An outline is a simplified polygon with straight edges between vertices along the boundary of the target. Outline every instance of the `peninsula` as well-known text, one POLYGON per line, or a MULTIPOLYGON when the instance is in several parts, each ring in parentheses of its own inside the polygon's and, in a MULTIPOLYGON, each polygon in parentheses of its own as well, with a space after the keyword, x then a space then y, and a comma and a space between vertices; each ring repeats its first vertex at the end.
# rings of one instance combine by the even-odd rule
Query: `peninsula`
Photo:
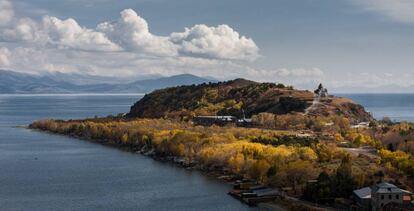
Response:
POLYGON ((328 90, 321 85, 315 91, 297 90, 290 86, 271 83, 259 83, 242 79, 237 79, 232 81, 173 87, 154 91, 146 95, 132 106, 129 113, 113 117, 78 120, 42 120, 33 122, 29 128, 60 134, 68 135, 144 154, 159 160, 175 162, 186 168, 197 169, 235 184, 235 189, 229 193, 252 205, 265 201, 275 202, 293 210, 305 207, 309 209, 316 209, 320 206, 342 208, 351 206, 364 207, 356 198, 350 198, 357 189, 373 186, 381 181, 387 181, 396 185, 402 190, 406 190, 404 197, 411 197, 410 192, 413 188, 414 164, 412 143, 403 141, 414 135, 414 126, 410 123, 396 123, 386 120, 376 120, 360 105, 350 100, 329 95, 328 90), (213 122, 194 121, 198 118, 215 118, 213 122))

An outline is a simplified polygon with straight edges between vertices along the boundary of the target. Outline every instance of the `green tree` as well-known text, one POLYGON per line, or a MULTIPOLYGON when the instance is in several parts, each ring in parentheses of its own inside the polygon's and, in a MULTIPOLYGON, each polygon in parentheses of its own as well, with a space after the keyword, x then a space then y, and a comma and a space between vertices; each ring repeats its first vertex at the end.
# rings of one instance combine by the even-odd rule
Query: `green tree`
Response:
POLYGON ((335 180, 335 190, 336 188, 335 195, 338 197, 347 197, 351 195, 356 185, 356 183, 353 177, 352 172, 352 160, 350 155, 346 154, 342 159, 340 166, 337 169, 335 180))

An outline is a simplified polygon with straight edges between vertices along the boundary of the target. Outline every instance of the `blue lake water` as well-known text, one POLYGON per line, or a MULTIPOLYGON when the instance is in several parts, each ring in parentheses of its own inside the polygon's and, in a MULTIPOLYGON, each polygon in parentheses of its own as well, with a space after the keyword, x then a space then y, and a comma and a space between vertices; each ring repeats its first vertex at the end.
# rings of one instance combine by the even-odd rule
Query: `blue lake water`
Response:
POLYGON ((228 184, 218 181, 199 172, 186 170, 167 163, 158 162, 144 156, 67 137, 39 132, 13 127, 17 125, 26 125, 34 120, 47 118, 72 119, 100 116, 113 115, 128 111, 130 106, 142 96, 133 95, 0 95, 0 210, 37 210, 41 211, 52 210, 248 210, 252 209, 234 199, 226 194, 231 188, 228 184))
POLYGON ((364 106, 367 110, 373 114, 375 118, 380 119, 384 117, 389 117, 395 121, 407 121, 414 122, 414 94, 336 94, 339 96, 350 98, 364 106))

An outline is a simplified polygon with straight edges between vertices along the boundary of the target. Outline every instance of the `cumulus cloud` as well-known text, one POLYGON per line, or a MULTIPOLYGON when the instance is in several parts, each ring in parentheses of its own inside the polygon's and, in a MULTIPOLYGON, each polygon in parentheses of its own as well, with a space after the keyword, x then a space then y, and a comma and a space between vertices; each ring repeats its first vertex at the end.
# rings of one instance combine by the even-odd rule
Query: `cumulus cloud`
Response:
POLYGON ((40 41, 40 32, 38 28, 39 28, 37 23, 31 19, 27 18, 21 18, 23 19, 16 20, 16 21, 13 27, 8 28, 4 29, 2 33, 0 34, 2 39, 2 40, 9 41, 16 41, 14 42, 22 41, 29 42, 40 41))
POLYGON ((0 43, 4 46, 0 48, 0 67, 19 71, 34 72, 54 71, 69 72, 86 72, 90 74, 97 74, 119 76, 154 74, 171 75, 182 73, 193 73, 201 76, 214 75, 223 78, 239 77, 247 72, 249 68, 236 62, 241 61, 252 61, 259 57, 258 48, 252 39, 242 36, 228 25, 222 25, 215 27, 211 27, 204 25, 197 25, 186 29, 182 32, 174 32, 167 36, 159 36, 150 32, 150 28, 146 20, 138 15, 134 10, 130 9, 123 10, 117 20, 100 23, 95 28, 85 27, 80 24, 73 18, 63 19, 46 15, 38 20, 16 15, 9 0, 0 0, 0 43))
POLYGON ((216 27, 209 27, 205 25, 196 25, 191 28, 185 28, 185 32, 172 33, 170 37, 171 41, 179 46, 179 52, 185 55, 195 55, 204 56, 209 58, 243 60, 255 60, 258 55, 258 48, 252 39, 247 38, 244 36, 240 36, 238 32, 235 31, 227 25, 220 25, 216 27))
POLYGON ((155 55, 162 55, 173 56, 177 54, 176 46, 173 43, 169 42, 167 37, 163 37, 154 35, 149 32, 148 24, 145 19, 141 18, 133 9, 127 9, 121 12, 121 17, 115 22, 105 22, 98 25, 97 30, 103 33, 108 36, 111 40, 124 48, 124 49, 132 51, 136 51, 140 53, 147 53, 155 55))
POLYGON ((367 10, 376 12, 382 14, 399 22, 414 23, 414 1, 410 0, 350 0, 354 3, 359 5, 363 7, 367 10))
POLYGON ((28 18, 22 18, 16 21, 13 27, 7 28, 3 31, 2 36, 3 40, 17 42, 21 41, 41 45, 49 44, 61 48, 71 48, 80 50, 101 51, 116 51, 121 49, 120 47, 113 43, 102 33, 82 27, 73 19, 61 20, 55 17, 45 16, 40 23, 38 23, 28 18))
POLYGON ((10 2, 11 1, 5 0, 0 0, 0 26, 9 24, 12 19, 14 15, 14 10, 13 12, 12 6, 10 2))
MULTIPOLYGON (((37 22, 29 18, 15 18, 13 26, 4 27, 0 33, 1 40, 17 42, 26 42, 38 45, 48 45, 55 46, 62 49, 67 48, 89 51, 127 51, 146 56, 174 56, 197 57, 216 59, 233 60, 245 60, 254 61, 258 56, 258 48, 253 40, 240 35, 230 27, 226 25, 221 25, 217 27, 210 27, 203 25, 197 25, 191 28, 186 28, 184 32, 175 32, 168 36, 158 36, 151 33, 147 21, 141 17, 133 9, 126 9, 121 12, 119 18, 115 21, 109 21, 98 24, 96 28, 90 28, 82 27, 76 20, 71 18, 63 20, 56 17, 44 16, 41 22, 37 22)), ((4 0, 0 0, 5 8, 13 13, 10 2, 4 0)))
POLYGON ((70 18, 66 20, 61 20, 55 17, 47 16, 43 18, 42 26, 44 31, 47 35, 48 41, 53 44, 64 46, 72 48, 84 50, 105 51, 113 51, 120 50, 120 47, 113 43, 102 33, 94 31, 94 30, 81 27, 75 20, 70 18))

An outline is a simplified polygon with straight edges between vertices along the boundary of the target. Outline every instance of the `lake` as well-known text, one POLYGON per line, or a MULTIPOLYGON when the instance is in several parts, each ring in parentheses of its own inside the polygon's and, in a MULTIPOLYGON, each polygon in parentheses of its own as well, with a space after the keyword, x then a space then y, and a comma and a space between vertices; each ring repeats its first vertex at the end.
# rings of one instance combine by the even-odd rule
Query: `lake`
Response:
POLYGON ((414 122, 414 94, 336 94, 339 96, 350 98, 357 102, 361 104, 365 107, 367 111, 371 112, 375 118, 380 119, 384 117, 388 117, 395 121, 407 121, 414 122))
POLYGON ((116 149, 67 137, 38 132, 14 126, 19 125, 27 125, 34 120, 51 118, 58 119, 74 119, 98 116, 114 115, 128 111, 130 106, 143 96, 137 95, 0 95, 0 210, 37 210, 41 211, 50 210, 254 210, 227 195, 232 186, 196 171, 191 171, 166 163, 155 161, 142 155, 126 152, 116 149))

